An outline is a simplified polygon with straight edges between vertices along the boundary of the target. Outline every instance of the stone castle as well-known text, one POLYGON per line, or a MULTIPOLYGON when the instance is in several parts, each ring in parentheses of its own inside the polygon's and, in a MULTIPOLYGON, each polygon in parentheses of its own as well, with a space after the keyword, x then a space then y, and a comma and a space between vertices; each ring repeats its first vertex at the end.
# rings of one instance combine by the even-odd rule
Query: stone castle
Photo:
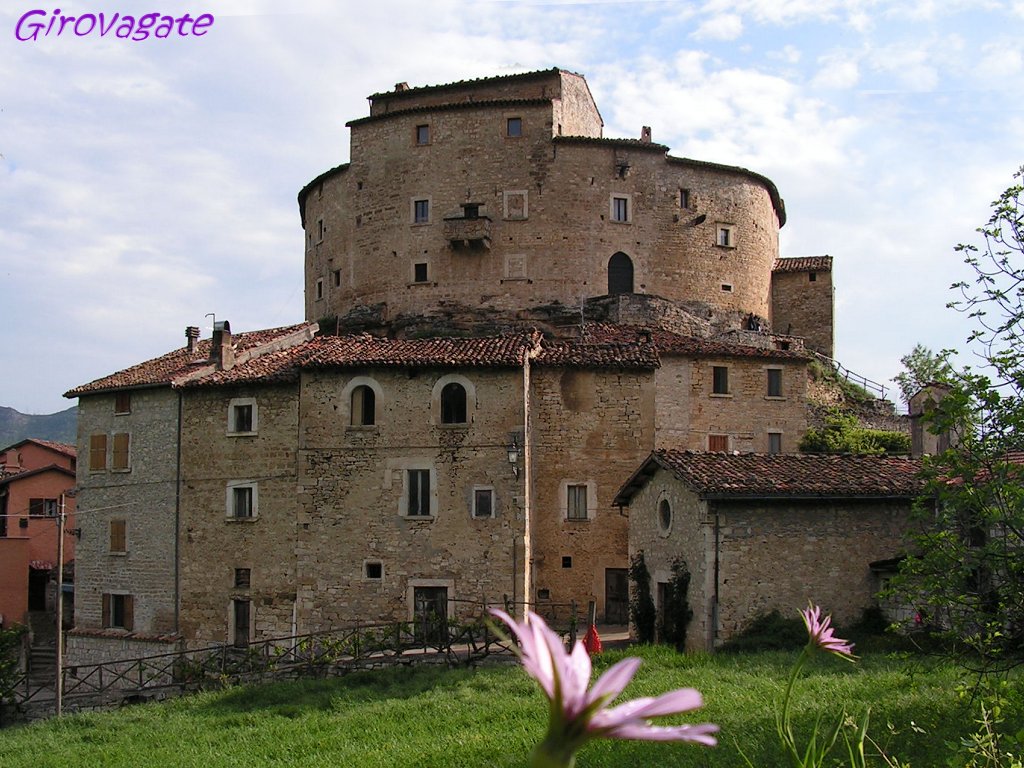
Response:
POLYGON ((603 139, 601 118, 583 76, 556 69, 373 94, 368 116, 351 121, 351 160, 314 178, 298 195, 305 245, 305 324, 239 334, 220 322, 208 340, 189 327, 185 347, 69 391, 79 399, 79 505, 82 535, 78 548, 75 627, 68 641, 72 659, 138 655, 180 644, 235 643, 320 630, 358 619, 457 618, 481 602, 511 601, 555 616, 594 600, 602 622, 628 621, 629 514, 613 503, 620 488, 655 450, 792 454, 807 425, 807 370, 812 351, 832 355, 832 289, 830 257, 779 258, 778 231, 785 222, 784 204, 772 181, 745 169, 674 157, 643 128, 639 139, 603 139))

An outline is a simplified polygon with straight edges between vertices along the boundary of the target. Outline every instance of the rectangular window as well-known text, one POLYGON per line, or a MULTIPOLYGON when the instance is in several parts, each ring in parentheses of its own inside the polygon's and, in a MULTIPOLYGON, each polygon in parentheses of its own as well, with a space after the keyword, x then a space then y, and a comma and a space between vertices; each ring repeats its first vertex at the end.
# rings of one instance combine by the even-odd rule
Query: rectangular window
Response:
POLYGON ((729 383, 728 368, 725 366, 713 366, 713 387, 712 394, 724 395, 729 394, 729 383))
POLYGON ((767 397, 783 397, 782 378, 782 369, 767 369, 767 397))
POLYGON ((107 459, 107 434, 94 434, 90 436, 89 459, 89 470, 94 471, 105 470, 107 459))
POLYGON ((768 454, 778 454, 782 453, 782 433, 770 432, 768 435, 768 454))
POLYGON ((817 278, 817 277, 816 273, 812 272, 810 273, 809 274, 809 282, 816 282, 817 278))
POLYGON ((690 209, 690 191, 687 189, 680 188, 679 202, 680 208, 685 209, 690 209))
POLYGON ((337 288, 341 286, 341 270, 334 270, 332 273, 333 282, 333 286, 337 288))
POLYGON ((614 222, 629 222, 629 200, 627 197, 613 196, 611 203, 611 217, 614 222))
POLYGON ((239 589, 246 589, 250 588, 251 582, 251 569, 247 568, 234 568, 234 588, 239 589))
POLYGON ((254 517, 253 490, 253 486, 236 486, 231 489, 231 506, 230 510, 232 518, 241 519, 248 519, 254 517))
POLYGON ((417 145, 425 145, 430 143, 430 126, 426 124, 417 125, 415 129, 415 140, 417 145))
POLYGON ((126 521, 122 519, 110 520, 109 527, 109 552, 118 554, 127 552, 126 543, 126 521))
POLYGON ((713 434, 708 436, 708 450, 712 452, 728 452, 729 448, 729 435, 713 434))
POLYGON ((318 218, 316 223, 317 227, 316 238, 316 242, 319 243, 323 241, 324 237, 325 230, 324 221, 322 217, 318 218))
POLYGON ((323 279, 318 279, 315 284, 315 300, 322 300, 324 296, 324 284, 323 279))
POLYGON ((383 573, 383 567, 381 562, 377 561, 368 561, 364 563, 364 577, 368 580, 381 580, 383 573))
POLYGON ((733 227, 730 225, 720 225, 717 227, 716 244, 721 247, 735 247, 735 241, 733 227))
POLYGON ((115 433, 113 436, 113 446, 111 468, 114 470, 126 470, 130 469, 130 433, 115 433))
POLYGON ((250 404, 236 405, 232 407, 232 432, 251 432, 253 424, 253 406, 250 404))
POLYGON ((587 486, 583 484, 572 484, 567 486, 567 519, 572 520, 588 520, 587 503, 587 486))
POLYGON ((428 282, 428 267, 427 263, 414 263, 414 282, 419 283, 423 283, 428 282))
POLYGON ((426 469, 411 469, 407 471, 408 495, 408 503, 407 512, 408 516, 427 516, 431 515, 430 500, 430 471, 426 469))
POLYGON ((131 392, 118 392, 115 396, 115 415, 121 415, 131 413, 131 392))
POLYGON ((488 488, 484 489, 479 488, 474 490, 473 513, 473 517, 478 518, 488 518, 493 517, 494 510, 493 497, 493 489, 488 488))
POLYGON ((422 224, 429 223, 429 200, 425 199, 414 200, 413 222, 417 224, 422 224))
POLYGON ((29 502, 29 515, 36 517, 57 517, 58 500, 51 498, 31 498, 29 502))
POLYGON ((115 628, 131 631, 133 627, 133 595, 104 593, 102 597, 102 623, 104 628, 115 628))
POLYGON ((522 137, 522 119, 519 117, 512 117, 507 119, 507 131, 506 135, 509 137, 522 137))

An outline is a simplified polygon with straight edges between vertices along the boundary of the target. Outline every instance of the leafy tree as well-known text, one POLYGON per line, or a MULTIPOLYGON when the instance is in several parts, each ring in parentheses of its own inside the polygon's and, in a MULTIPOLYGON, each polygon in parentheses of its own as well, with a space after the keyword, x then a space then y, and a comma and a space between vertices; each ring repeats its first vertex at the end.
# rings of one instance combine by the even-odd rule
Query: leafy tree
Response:
POLYGON ((905 454, 910 452, 910 437, 904 433, 866 428, 860 426, 855 416, 833 408, 826 417, 824 427, 808 429, 797 447, 802 453, 823 454, 905 454))
POLYGON ((20 673, 20 662, 23 638, 27 631, 26 627, 16 624, 8 628, 0 630, 0 723, 2 723, 3 715, 2 702, 8 695, 20 673))
MULTIPOLYGON (((985 670, 1020 662, 1024 648, 1024 453, 1020 452, 1024 427, 1024 350, 1020 338, 1024 327, 1024 232, 1020 202, 1024 188, 1019 182, 1005 191, 994 203, 989 223, 978 229, 983 244, 960 244, 956 249, 974 273, 974 279, 953 285, 961 297, 948 305, 973 317, 978 326, 969 339, 983 361, 980 370, 965 369, 956 387, 928 413, 934 431, 955 430, 958 438, 945 453, 926 459, 923 477, 925 492, 917 507, 921 531, 915 540, 916 553, 904 561, 895 589, 902 599, 918 607, 917 621, 948 641, 947 649, 967 652, 965 659, 985 670)), ((1023 169, 1014 176, 1020 181, 1023 169)))
POLYGON ((927 385, 934 382, 953 384, 957 379, 957 373, 949 362, 949 358, 952 352, 948 350, 938 353, 920 344, 916 344, 910 353, 900 359, 905 370, 893 378, 900 390, 902 402, 909 405, 910 398, 927 385))
POLYGON ((631 598, 629 605, 630 617, 637 633, 637 640, 642 643, 653 643, 655 639, 656 612, 651 591, 651 579, 642 550, 631 559, 628 576, 633 586, 631 598))

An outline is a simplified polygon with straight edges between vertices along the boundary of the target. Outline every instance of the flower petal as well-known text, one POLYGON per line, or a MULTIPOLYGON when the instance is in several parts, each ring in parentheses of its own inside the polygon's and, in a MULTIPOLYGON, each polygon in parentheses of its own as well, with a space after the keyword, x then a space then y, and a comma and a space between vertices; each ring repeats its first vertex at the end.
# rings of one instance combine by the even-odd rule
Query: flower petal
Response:
POLYGON ((597 713, 608 719, 603 726, 608 727, 631 720, 647 720, 648 718, 685 712, 701 707, 703 703, 702 695, 695 689, 685 688, 672 691, 655 698, 643 698, 630 701, 613 708, 597 713))
POLYGON ((631 657, 620 661, 603 673, 594 684, 587 699, 587 706, 604 698, 602 704, 611 702, 621 693, 632 679, 641 663, 641 658, 631 657))
POLYGON ((657 726, 641 723, 631 723, 611 730, 601 735, 610 738, 647 740, 652 741, 682 741, 710 746, 717 746, 717 739, 712 735, 720 730, 717 725, 711 724, 672 726, 657 726))

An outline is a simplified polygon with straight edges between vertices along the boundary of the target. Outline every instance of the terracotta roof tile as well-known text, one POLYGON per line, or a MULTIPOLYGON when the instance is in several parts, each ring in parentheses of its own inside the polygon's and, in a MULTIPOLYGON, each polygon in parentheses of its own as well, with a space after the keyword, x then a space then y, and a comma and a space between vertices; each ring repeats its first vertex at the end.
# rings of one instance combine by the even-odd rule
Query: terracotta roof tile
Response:
MULTIPOLYGON (((86 394, 132 388, 160 386, 170 386, 201 371, 204 366, 210 365, 211 339, 204 339, 198 343, 195 353, 190 353, 183 347, 166 354, 80 386, 66 392, 63 396, 71 398, 86 394)), ((304 323, 291 326, 233 334, 232 341, 236 356, 295 334, 310 326, 304 323)))
POLYGON ((576 74, 565 70, 555 67, 542 70, 536 70, 527 72, 467 79, 446 83, 412 87, 402 91, 388 91, 376 93, 367 98, 372 99, 404 98, 410 96, 417 96, 427 92, 451 89, 460 89, 469 86, 480 86, 509 81, 535 79, 564 72, 576 74))
POLYGON ((413 339, 388 339, 367 334, 319 337, 311 343, 313 348, 303 364, 304 368, 354 367, 371 366, 506 367, 520 367, 530 344, 530 335, 521 333, 495 337, 469 338, 456 337, 413 339))
POLYGON ((920 460, 897 456, 708 453, 670 449, 655 451, 619 490, 614 501, 615 505, 627 505, 660 466, 673 473, 688 487, 704 498, 776 498, 780 500, 799 498, 913 498, 922 490, 918 475, 922 465, 920 460))
POLYGON ((824 272, 831 271, 832 267, 832 257, 827 255, 822 256, 806 257, 796 257, 778 258, 773 265, 773 272, 797 272, 820 271, 824 272))
POLYGON ((536 359, 536 364, 551 366, 586 367, 608 367, 652 370, 660 366, 656 349, 651 340, 634 331, 616 336, 612 334, 592 336, 588 335, 580 339, 543 339, 540 353, 536 359))
POLYGON ((53 441, 35 438, 26 438, 11 445, 0 448, 0 454, 28 443, 35 443, 59 453, 75 458, 77 457, 77 450, 75 446, 53 441))

